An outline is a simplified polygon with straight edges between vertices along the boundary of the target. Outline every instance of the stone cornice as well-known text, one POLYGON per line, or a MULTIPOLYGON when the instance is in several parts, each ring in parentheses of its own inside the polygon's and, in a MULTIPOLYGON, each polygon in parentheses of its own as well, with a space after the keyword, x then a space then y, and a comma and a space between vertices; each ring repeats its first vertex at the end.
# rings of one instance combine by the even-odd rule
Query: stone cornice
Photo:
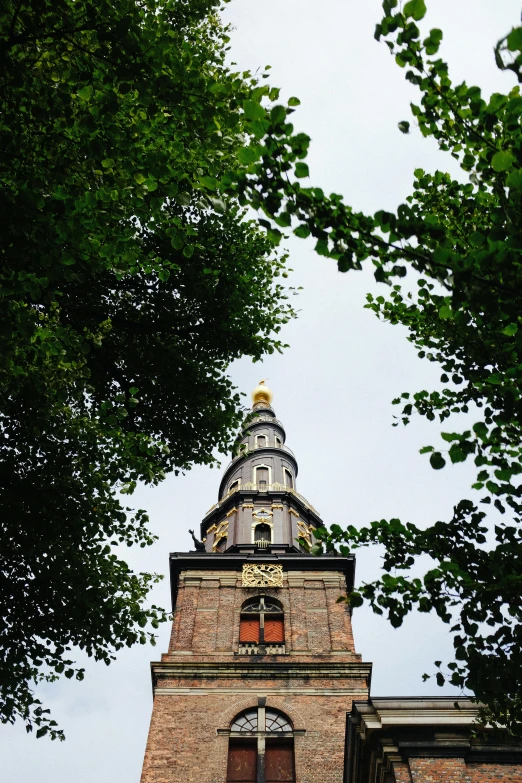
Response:
POLYGON ((273 680, 301 679, 305 677, 311 680, 323 679, 332 680, 346 679, 365 680, 370 684, 372 664, 358 661, 344 662, 335 661, 326 663, 306 662, 270 662, 263 660, 257 660, 222 662, 193 662, 189 660, 178 662, 151 662, 152 679, 155 685, 159 679, 187 679, 191 680, 236 679, 240 682, 251 679, 256 680, 262 679, 273 680))
POLYGON ((414 757, 435 758, 463 758, 466 762, 505 763, 522 764, 522 743, 518 744, 514 739, 509 743, 499 744, 487 728, 474 736, 473 727, 480 706, 465 697, 397 697, 393 698, 373 698, 363 702, 355 701, 347 718, 344 783, 353 783, 358 779, 358 771, 354 767, 355 760, 361 757, 363 747, 371 748, 374 755, 374 775, 367 783, 377 783, 381 770, 390 770, 394 762, 407 760, 414 757))
POLYGON ((384 698, 372 697, 370 702, 354 703, 351 718, 353 723, 358 726, 358 730, 363 734, 370 730, 383 729, 394 726, 415 725, 451 725, 468 726, 475 720, 477 712, 477 705, 467 698, 449 697, 431 697, 426 698, 410 697, 384 698), (459 709, 454 706, 457 701, 459 709))

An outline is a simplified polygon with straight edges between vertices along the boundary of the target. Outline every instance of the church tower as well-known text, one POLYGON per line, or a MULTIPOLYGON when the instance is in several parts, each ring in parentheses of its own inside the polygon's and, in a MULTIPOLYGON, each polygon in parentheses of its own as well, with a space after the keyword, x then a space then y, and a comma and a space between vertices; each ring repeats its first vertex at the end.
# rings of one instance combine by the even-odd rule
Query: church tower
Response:
POLYGON ((346 716, 354 701, 367 700, 371 668, 355 651, 348 607, 336 600, 353 585, 355 558, 328 554, 313 557, 298 541, 313 543, 315 530, 323 524, 318 512, 297 490, 298 463, 287 445, 285 429, 271 406, 271 391, 261 382, 253 394, 253 410, 246 418, 242 432, 240 452, 226 468, 220 484, 218 501, 206 514, 201 524, 201 541, 195 539, 196 551, 170 554, 173 624, 168 652, 152 665, 154 703, 141 783, 342 783, 346 716))

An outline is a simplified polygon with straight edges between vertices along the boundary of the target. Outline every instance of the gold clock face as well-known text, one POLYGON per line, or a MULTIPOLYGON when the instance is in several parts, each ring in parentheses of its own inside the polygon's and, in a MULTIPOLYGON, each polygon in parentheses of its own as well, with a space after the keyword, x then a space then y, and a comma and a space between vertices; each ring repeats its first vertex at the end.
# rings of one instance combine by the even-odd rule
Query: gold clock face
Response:
POLYGON ((283 583, 283 576, 282 565, 276 564, 256 564, 250 563, 243 565, 242 582, 242 587, 282 587, 283 583))

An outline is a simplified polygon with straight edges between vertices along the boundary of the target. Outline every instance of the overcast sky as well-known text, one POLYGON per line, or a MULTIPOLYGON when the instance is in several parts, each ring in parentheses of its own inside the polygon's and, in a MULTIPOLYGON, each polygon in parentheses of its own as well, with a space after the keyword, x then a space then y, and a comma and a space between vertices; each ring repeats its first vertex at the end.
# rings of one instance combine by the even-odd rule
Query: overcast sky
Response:
MULTIPOLYGON (((239 360, 229 371, 239 389, 247 393, 264 377, 274 392, 274 409, 285 425, 288 445, 295 451, 299 464, 298 490, 319 510, 326 524, 362 524, 379 518, 396 516, 423 525, 448 518, 455 501, 470 496, 471 470, 466 464, 434 472, 418 448, 437 442, 438 427, 418 421, 405 428, 393 428, 391 399, 401 392, 437 386, 440 370, 418 359, 401 328, 382 323, 363 308, 366 292, 377 290, 371 272, 338 274, 334 263, 314 255, 311 243, 295 240, 286 243, 292 258, 292 284, 304 288, 298 300, 299 318, 287 327, 283 336, 290 346, 282 356, 270 357, 262 366, 239 360)), ((312 184, 343 194, 347 203, 360 210, 394 209, 409 193, 415 167, 456 171, 452 161, 414 129, 408 137, 398 132, 397 123, 409 117, 409 103, 417 94, 389 55, 386 45, 374 42, 373 31, 382 7, 378 0, 233 0, 224 16, 234 27, 231 56, 243 68, 255 70, 271 63, 271 83, 281 87, 283 97, 298 96, 303 103, 294 116, 296 127, 313 137, 309 161, 312 184)), ((64 744, 26 736, 23 726, 0 728, 2 779, 11 783, 106 783, 139 781, 152 704, 149 663, 167 649, 169 628, 163 627, 157 648, 139 647, 123 652, 112 666, 87 662, 84 683, 66 681, 44 688, 43 697, 68 737, 64 744)), ((355 646, 366 661, 374 661, 372 695, 442 694, 432 681, 422 684, 421 673, 433 670, 432 661, 452 654, 447 629, 435 617, 416 614, 397 632, 363 608, 354 613, 355 646)), ((431 0, 423 28, 440 27, 445 32, 441 53, 450 63, 452 79, 482 86, 484 94, 511 89, 515 79, 495 69, 492 47, 519 19, 521 5, 513 0, 431 0)), ((192 548, 187 529, 195 528, 216 498, 220 475, 215 469, 196 468, 184 477, 170 478, 154 490, 141 489, 134 495, 135 506, 147 508, 158 543, 147 550, 129 551, 129 560, 135 569, 167 573, 168 553, 192 548)), ((357 579, 367 581, 379 572, 379 552, 366 551, 357 555, 357 579)), ((154 595, 156 602, 169 605, 167 579, 154 595)))

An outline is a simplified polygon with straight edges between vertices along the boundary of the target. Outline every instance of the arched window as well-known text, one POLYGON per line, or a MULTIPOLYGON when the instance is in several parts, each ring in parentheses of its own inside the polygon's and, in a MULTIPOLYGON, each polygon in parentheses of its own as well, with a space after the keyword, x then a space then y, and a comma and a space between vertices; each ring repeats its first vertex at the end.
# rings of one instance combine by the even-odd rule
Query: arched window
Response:
POLYGON ((254 543, 258 546, 264 548, 268 547, 271 542, 272 537, 271 530, 270 526, 265 523, 260 523, 255 527, 254 532, 254 543))
POLYGON ((293 488, 293 477, 291 473, 288 469, 284 468, 284 485, 290 488, 293 488))
POLYGON ((262 434, 264 435, 256 435, 256 447, 258 448, 262 448, 266 447, 267 443, 267 440, 266 435, 262 434))
POLYGON ((268 467, 262 465, 254 467, 254 483, 257 487, 259 491, 265 491, 269 488, 270 478, 270 471, 268 467))
POLYGON ((275 599, 265 596, 258 596, 245 602, 242 608, 240 621, 239 652, 245 654, 282 654, 286 653, 284 630, 284 615, 280 603, 275 599))
POLYGON ((248 710, 237 716, 232 723, 230 733, 227 775, 227 783, 295 783, 295 775, 293 730, 291 722, 287 716, 277 710, 265 707, 265 699, 260 699, 259 707, 248 710))

